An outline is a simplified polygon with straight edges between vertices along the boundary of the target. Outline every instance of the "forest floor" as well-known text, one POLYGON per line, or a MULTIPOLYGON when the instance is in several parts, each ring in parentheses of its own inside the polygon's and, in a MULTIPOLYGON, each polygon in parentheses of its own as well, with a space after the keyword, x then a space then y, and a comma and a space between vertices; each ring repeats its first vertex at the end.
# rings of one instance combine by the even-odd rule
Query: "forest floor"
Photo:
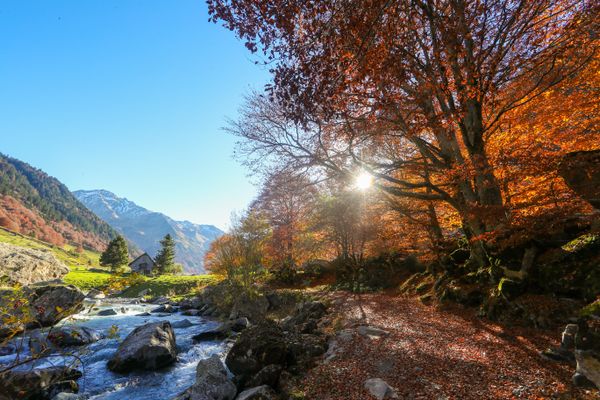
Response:
POLYGON ((400 399, 598 399, 598 393, 574 388, 571 383, 574 365, 562 364, 542 358, 539 351, 559 345, 561 329, 543 331, 516 327, 506 327, 478 318, 474 311, 456 306, 426 306, 417 299, 383 294, 367 294, 359 295, 337 292, 332 295, 333 313, 343 319, 343 328, 353 328, 363 325, 369 325, 388 331, 388 335, 380 337, 361 336, 355 333, 340 344, 340 348, 335 357, 311 370, 300 385, 305 399, 334 400, 362 400, 373 399, 364 388, 365 379, 381 378, 395 389, 400 399))

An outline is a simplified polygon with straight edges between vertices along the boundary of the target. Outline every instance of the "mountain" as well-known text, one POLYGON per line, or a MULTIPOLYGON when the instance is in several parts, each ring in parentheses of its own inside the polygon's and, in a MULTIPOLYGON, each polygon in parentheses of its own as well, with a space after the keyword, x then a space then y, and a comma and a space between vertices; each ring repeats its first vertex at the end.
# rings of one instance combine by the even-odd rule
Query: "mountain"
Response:
POLYGON ((0 226, 59 246, 68 243, 97 250, 103 250, 109 240, 117 235, 116 231, 77 200, 65 185, 58 180, 22 161, 0 154, 0 226))
POLYGON ((152 256, 155 256, 160 247, 159 241, 167 234, 171 234, 176 242, 176 261, 182 264, 186 273, 204 273, 203 258, 211 242, 225 233, 213 225, 200 225, 185 221, 176 221, 162 213, 150 211, 125 198, 121 198, 106 190, 81 190, 72 192, 78 199, 97 215, 132 242, 152 256))

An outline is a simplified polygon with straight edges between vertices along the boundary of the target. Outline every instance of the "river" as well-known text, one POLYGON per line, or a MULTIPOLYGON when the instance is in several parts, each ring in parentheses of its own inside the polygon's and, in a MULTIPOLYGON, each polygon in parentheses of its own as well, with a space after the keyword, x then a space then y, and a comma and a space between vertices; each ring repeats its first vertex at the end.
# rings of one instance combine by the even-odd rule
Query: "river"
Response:
MULTIPOLYGON (((149 316, 140 316, 136 315, 156 309, 157 305, 136 303, 125 299, 107 299, 93 303, 87 302, 84 310, 58 325, 78 325, 88 327, 107 335, 113 325, 119 328, 115 334, 86 346, 65 349, 66 353, 75 353, 81 362, 77 368, 83 372, 83 376, 78 382, 80 389, 79 393, 89 400, 151 400, 162 399, 167 400, 181 392, 194 383, 196 365, 200 359, 208 358, 213 354, 225 354, 225 343, 217 341, 197 343, 192 341, 192 336, 212 328, 219 323, 198 317, 184 316, 178 313, 168 314, 153 314, 149 316), (168 320, 173 324, 186 319, 194 324, 190 327, 174 328, 178 352, 178 361, 170 367, 157 371, 143 371, 126 374, 117 374, 107 370, 106 363, 117 350, 120 342, 136 327, 147 323, 168 320), (110 316, 97 316, 97 312, 113 308, 119 314, 110 316)), ((74 358, 64 354, 58 354, 36 362, 36 367, 45 367, 72 363, 74 358)), ((0 357, 0 364, 10 363, 15 360, 15 355, 0 357)), ((20 356, 27 356, 28 349, 20 356)), ((27 344, 27 337, 22 341, 27 344)))

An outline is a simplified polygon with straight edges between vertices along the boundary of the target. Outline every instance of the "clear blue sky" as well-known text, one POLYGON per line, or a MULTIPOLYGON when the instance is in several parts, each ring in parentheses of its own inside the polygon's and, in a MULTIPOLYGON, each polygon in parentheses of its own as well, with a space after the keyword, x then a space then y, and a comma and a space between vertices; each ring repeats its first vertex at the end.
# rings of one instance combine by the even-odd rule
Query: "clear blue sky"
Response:
POLYGON ((252 89, 261 89, 269 78, 266 69, 254 65, 254 59, 232 32, 209 22, 204 0, 36 0, 1 0, 0 5, 0 152, 23 160, 59 179, 71 189, 107 189, 152 210, 160 211, 174 218, 226 227, 232 211, 244 208, 256 193, 243 168, 232 157, 234 139, 221 131, 228 116, 234 119, 245 94, 252 89))

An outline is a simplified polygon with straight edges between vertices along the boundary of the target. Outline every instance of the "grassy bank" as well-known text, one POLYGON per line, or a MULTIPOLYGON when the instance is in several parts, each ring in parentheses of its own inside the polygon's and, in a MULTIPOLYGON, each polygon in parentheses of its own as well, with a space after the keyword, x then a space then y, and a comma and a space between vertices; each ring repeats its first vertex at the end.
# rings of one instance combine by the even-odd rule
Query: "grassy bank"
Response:
POLYGON ((70 273, 65 276, 64 281, 69 284, 73 284, 83 290, 89 290, 93 288, 100 289, 113 289, 119 292, 121 297, 139 297, 141 292, 151 296, 168 296, 173 297, 191 295, 200 289, 207 285, 216 283, 221 279, 214 275, 175 276, 167 275, 155 277, 150 277, 126 274, 120 277, 107 272, 95 269, 88 269, 80 267, 72 267, 70 273))
POLYGON ((62 279, 68 284, 71 284, 85 291, 90 290, 94 288, 99 289, 105 288, 109 283, 111 279, 115 276, 108 272, 96 269, 89 269, 76 266, 71 268, 70 272, 62 279))
POLYGON ((122 292, 120 296, 127 297, 136 297, 145 291, 149 291, 148 295, 155 296, 168 296, 173 297, 184 296, 193 294, 200 289, 210 284, 216 283, 221 279, 215 275, 205 274, 207 275, 181 276, 172 276, 168 275, 151 278, 143 277, 139 282, 134 284, 122 292))

